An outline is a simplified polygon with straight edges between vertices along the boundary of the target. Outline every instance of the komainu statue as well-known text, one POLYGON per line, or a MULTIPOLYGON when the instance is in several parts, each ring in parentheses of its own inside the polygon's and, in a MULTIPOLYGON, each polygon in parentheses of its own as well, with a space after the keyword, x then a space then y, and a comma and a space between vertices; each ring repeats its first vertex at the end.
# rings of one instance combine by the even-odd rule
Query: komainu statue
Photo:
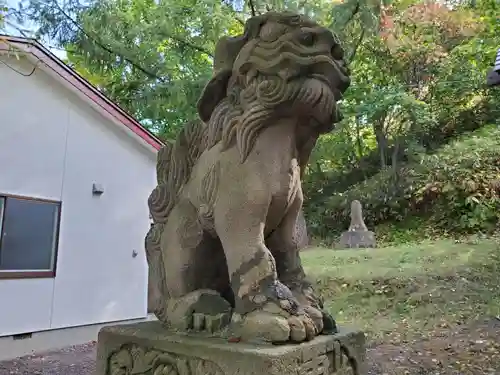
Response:
POLYGON ((214 59, 214 75, 205 87, 197 106, 201 121, 187 124, 180 133, 175 143, 167 145, 159 152, 157 168, 158 185, 151 194, 148 202, 154 223, 146 238, 146 249, 154 295, 154 312, 160 320, 172 329, 196 331, 248 340, 261 340, 271 342, 303 342, 323 333, 332 333, 336 329, 334 319, 323 310, 322 303, 306 280, 299 254, 301 240, 305 226, 298 222, 303 202, 301 176, 318 136, 333 129, 333 124, 341 119, 336 103, 350 84, 349 71, 343 59, 343 51, 335 35, 305 17, 293 14, 271 12, 247 20, 243 36, 222 38, 217 44, 214 59))

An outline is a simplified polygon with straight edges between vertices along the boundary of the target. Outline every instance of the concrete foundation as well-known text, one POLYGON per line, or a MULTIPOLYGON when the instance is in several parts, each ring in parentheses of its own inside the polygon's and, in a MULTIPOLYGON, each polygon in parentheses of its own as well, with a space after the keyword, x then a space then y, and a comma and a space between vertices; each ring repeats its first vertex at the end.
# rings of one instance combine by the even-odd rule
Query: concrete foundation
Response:
POLYGON ((362 332, 346 331, 336 335, 320 336, 309 342, 301 344, 279 345, 257 345, 245 343, 233 343, 221 338, 209 338, 194 334, 173 333, 162 327, 160 322, 146 322, 136 324, 109 326, 104 328, 99 332, 98 343, 96 375, 133 374, 138 375, 321 375, 342 374, 365 375, 365 337, 362 332))
POLYGON ((148 315, 147 318, 88 325, 41 331, 25 333, 18 335, 12 335, 0 337, 0 361, 9 360, 23 356, 55 350, 70 346, 83 344, 88 342, 97 340, 98 332, 104 327, 110 324, 116 324, 114 325, 136 323, 148 321, 157 321, 155 315, 148 315))

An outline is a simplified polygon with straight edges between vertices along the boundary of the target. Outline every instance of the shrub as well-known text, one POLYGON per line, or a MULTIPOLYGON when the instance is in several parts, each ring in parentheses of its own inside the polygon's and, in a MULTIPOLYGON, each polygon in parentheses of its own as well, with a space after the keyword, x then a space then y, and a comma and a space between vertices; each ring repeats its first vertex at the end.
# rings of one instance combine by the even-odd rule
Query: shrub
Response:
POLYGON ((366 224, 371 227, 388 222, 400 222, 412 216, 427 217, 434 227, 453 232, 490 231, 498 224, 500 217, 500 128, 496 126, 487 126, 442 147, 435 154, 423 156, 419 163, 409 164, 396 171, 387 169, 343 192, 336 192, 321 205, 306 204, 306 212, 311 232, 318 236, 326 236, 344 231, 349 226, 351 201, 358 198, 363 204, 366 224))

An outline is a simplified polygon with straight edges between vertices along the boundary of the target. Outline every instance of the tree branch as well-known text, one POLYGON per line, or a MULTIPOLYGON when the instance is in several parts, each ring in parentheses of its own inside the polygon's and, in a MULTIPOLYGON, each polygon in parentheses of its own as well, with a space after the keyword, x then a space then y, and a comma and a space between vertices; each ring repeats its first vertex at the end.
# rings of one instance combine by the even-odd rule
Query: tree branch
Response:
POLYGON ((146 75, 151 78, 160 80, 162 82, 166 82, 163 78, 158 76, 154 73, 147 70, 136 63, 130 59, 114 51, 102 43, 96 38, 92 37, 82 26, 71 17, 67 14, 57 2, 58 1, 53 1, 52 4, 56 9, 58 11, 74 26, 83 34, 90 40, 97 44, 100 47, 112 55, 118 55, 122 57, 126 61, 146 75))
POLYGON ((213 58, 213 53, 202 47, 189 42, 178 37, 176 37, 162 32, 159 34, 165 38, 170 39, 182 45, 191 49, 205 54, 213 58))
POLYGON ((362 28, 362 30, 359 37, 357 42, 354 47, 350 55, 347 59, 347 64, 350 64, 353 60, 357 52, 359 47, 361 44, 365 34, 365 28, 362 28))
POLYGON ((351 14, 347 19, 343 26, 343 29, 352 21, 357 13, 359 13, 360 9, 360 4, 359 0, 358 0, 351 14))
POLYGON ((245 26, 245 22, 239 18, 235 16, 234 15, 234 19, 243 26, 245 26))
POLYGON ((307 4, 307 0, 305 0, 301 1, 298 5, 298 9, 304 8, 307 4))
POLYGON ((248 4, 251 10, 252 17, 256 16, 256 10, 254 4, 252 0, 248 0, 248 4))
POLYGON ((226 6, 230 10, 233 15, 234 19, 240 24, 243 26, 245 26, 245 22, 240 18, 236 15, 239 13, 243 13, 241 12, 239 12, 233 8, 232 4, 230 1, 226 2, 227 1, 222 1, 222 4, 226 6))
MULTIPOLYGON (((114 51, 109 47, 103 44, 99 39, 94 37, 87 32, 84 28, 64 11, 57 1, 53 1, 53 5, 56 9, 60 13, 85 36, 104 50, 112 55, 117 55, 123 58, 123 60, 127 62, 140 71, 146 75, 151 78, 156 79, 164 83, 166 82, 164 78, 160 77, 156 74, 144 68, 129 58, 119 53, 114 51)), ((165 34, 164 37, 169 38, 184 46, 197 51, 205 54, 213 58, 213 54, 205 48, 201 47, 187 41, 174 36, 165 34)))

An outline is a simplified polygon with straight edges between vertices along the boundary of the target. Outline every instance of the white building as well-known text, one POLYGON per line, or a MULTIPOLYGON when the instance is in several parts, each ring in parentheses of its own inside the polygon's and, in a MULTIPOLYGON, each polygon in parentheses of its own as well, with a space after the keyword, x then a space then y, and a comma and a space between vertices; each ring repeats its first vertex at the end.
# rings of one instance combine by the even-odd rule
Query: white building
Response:
POLYGON ((150 225, 147 198, 154 186, 156 154, 162 143, 157 138, 39 43, 29 39, 2 37, 0 41, 0 333, 0 360, 26 354, 34 350, 41 350, 73 344, 96 338, 97 331, 103 323, 143 319, 147 318, 147 265, 144 249, 144 237, 150 225))

